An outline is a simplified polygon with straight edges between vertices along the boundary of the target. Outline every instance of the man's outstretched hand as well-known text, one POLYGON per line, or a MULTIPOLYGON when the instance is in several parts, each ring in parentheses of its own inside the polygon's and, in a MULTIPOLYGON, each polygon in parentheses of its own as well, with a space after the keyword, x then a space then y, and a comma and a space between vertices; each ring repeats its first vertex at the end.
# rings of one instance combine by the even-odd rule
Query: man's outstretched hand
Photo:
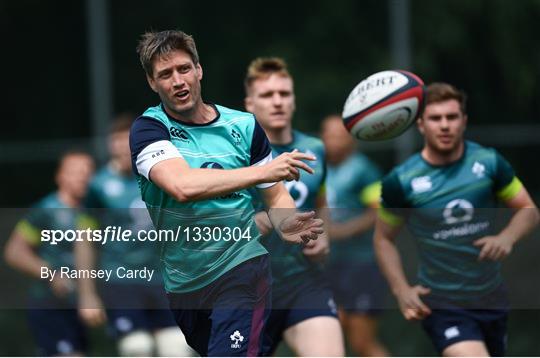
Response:
POLYGON ((293 214, 282 221, 277 229, 278 232, 284 241, 292 243, 307 243, 311 240, 317 240, 318 236, 324 233, 323 222, 321 219, 315 217, 315 211, 308 212, 300 212, 290 213, 293 214))

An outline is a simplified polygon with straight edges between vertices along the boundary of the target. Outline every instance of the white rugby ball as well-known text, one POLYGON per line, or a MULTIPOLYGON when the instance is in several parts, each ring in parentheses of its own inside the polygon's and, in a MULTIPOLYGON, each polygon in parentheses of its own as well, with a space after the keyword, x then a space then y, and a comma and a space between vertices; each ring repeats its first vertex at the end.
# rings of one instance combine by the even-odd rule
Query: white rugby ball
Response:
POLYGON ((391 139, 401 134, 413 124, 423 104, 424 94, 424 83, 419 77, 410 72, 399 70, 389 70, 376 73, 361 81, 350 93, 345 103, 342 115, 345 126, 354 137, 361 140, 372 141, 391 139))

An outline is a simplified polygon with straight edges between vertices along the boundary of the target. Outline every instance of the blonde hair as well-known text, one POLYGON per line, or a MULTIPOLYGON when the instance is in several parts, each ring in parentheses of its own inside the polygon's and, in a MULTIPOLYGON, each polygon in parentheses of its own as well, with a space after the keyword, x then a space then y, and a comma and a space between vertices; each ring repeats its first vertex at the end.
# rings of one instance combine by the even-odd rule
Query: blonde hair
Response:
POLYGON ((254 81, 261 79, 265 79, 273 74, 277 74, 284 77, 291 77, 291 76, 288 70, 286 62, 282 59, 277 57, 259 57, 254 60, 249 64, 244 82, 245 90, 248 94, 254 81))

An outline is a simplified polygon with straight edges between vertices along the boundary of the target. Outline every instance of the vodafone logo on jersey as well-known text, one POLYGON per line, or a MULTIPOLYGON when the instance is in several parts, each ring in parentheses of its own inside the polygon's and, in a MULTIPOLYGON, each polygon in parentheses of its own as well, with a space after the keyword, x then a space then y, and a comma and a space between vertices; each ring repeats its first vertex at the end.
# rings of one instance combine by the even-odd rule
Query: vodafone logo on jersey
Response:
POLYGON ((443 211, 443 216, 446 224, 453 224, 470 221, 473 217, 474 213, 474 208, 472 204, 468 201, 464 199, 455 199, 448 203, 443 211))

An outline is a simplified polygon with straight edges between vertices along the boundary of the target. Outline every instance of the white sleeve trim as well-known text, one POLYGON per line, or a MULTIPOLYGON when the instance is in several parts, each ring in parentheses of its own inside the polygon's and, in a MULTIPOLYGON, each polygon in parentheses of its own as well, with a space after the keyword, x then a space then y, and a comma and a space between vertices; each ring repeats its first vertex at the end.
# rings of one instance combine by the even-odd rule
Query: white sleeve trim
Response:
MULTIPOLYGON (((272 152, 270 152, 267 156, 258 162, 252 165, 253 166, 262 166, 268 163, 273 160, 272 152)), ((272 182, 270 183, 262 183, 255 186, 260 189, 265 189, 271 187, 276 184, 276 182, 272 182)))
POLYGON ((141 151, 137 157, 136 164, 138 173, 143 176, 149 180, 149 175, 150 171, 154 165, 160 162, 168 159, 177 158, 182 158, 182 156, 178 150, 170 141, 166 140, 161 140, 151 144, 147 146, 141 151))

